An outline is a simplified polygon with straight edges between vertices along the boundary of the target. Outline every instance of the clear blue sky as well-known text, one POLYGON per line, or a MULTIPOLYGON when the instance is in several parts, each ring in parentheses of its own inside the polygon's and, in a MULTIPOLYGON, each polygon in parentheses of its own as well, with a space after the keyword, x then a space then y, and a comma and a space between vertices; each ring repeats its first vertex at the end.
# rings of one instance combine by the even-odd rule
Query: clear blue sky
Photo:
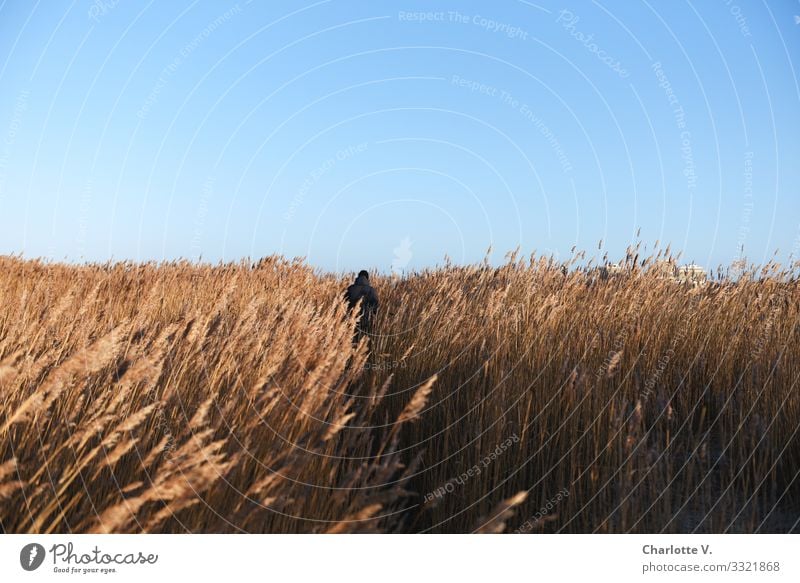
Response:
POLYGON ((303 256, 322 269, 415 269, 440 263, 447 253, 455 262, 480 261, 491 244, 496 262, 515 247, 568 257, 572 246, 594 253, 600 238, 613 257, 634 240, 670 242, 686 258, 711 267, 736 259, 742 244, 750 261, 763 262, 778 248, 780 259, 800 250, 800 24, 800 2, 710 1, 497 2, 369 1, 176 2, 0 0, 0 252, 71 260, 199 258, 213 261, 272 255, 303 256))

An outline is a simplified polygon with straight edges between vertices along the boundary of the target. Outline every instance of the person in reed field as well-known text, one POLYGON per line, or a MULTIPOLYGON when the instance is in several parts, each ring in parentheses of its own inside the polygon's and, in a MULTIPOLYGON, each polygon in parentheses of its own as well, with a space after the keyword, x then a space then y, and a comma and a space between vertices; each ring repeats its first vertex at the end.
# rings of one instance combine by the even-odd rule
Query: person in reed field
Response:
POLYGON ((353 284, 348 287, 345 293, 345 298, 348 305, 348 311, 352 311, 360 303, 360 309, 361 317, 357 329, 356 337, 359 339, 361 335, 369 333, 376 313, 379 305, 378 296, 374 288, 370 284, 368 271, 361 269, 353 284))

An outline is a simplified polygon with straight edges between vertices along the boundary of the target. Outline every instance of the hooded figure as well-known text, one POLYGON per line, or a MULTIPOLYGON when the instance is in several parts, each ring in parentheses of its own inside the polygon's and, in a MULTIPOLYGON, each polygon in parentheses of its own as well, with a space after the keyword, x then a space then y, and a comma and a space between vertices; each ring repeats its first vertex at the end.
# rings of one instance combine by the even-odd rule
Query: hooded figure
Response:
POLYGON ((353 284, 348 287, 344 297, 348 303, 348 310, 353 310, 361 301, 361 315, 360 324, 358 328, 359 333, 368 333, 374 316, 378 308, 379 303, 377 294, 373 287, 369 284, 369 276, 367 271, 363 270, 359 273, 353 284))

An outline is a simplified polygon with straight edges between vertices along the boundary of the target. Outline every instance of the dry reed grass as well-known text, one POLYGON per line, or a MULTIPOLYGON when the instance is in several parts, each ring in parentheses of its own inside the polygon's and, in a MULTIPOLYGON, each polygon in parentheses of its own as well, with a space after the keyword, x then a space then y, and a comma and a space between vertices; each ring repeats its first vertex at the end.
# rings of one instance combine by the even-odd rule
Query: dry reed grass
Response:
POLYGON ((340 302, 345 280, 279 258, 212 266, 184 262, 71 266, 0 257, 0 528, 9 532, 504 532, 523 524, 558 492, 569 492, 533 532, 797 532, 800 515, 800 396, 800 291, 793 272, 772 264, 698 288, 661 279, 653 267, 662 254, 641 261, 632 249, 624 276, 600 278, 597 271, 577 268, 581 255, 562 265, 545 258, 521 260, 512 255, 503 267, 449 265, 405 278, 375 278, 382 302, 373 338, 352 345, 353 320, 340 302), (476 470, 429 504, 421 499, 471 468, 476 470), (494 454, 511 435, 519 439, 494 454))

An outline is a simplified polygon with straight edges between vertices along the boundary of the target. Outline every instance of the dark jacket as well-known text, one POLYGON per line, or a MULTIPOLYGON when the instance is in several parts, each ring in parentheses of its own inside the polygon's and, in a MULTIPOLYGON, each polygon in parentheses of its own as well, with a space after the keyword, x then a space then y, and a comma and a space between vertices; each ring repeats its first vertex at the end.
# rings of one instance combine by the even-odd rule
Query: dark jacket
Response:
POLYGON ((368 327, 371 319, 377 310, 379 303, 377 294, 374 288, 369 284, 369 279, 363 276, 359 276, 352 285, 349 286, 345 294, 345 298, 348 303, 348 309, 351 310, 357 306, 359 301, 361 301, 361 327, 364 328, 368 327))

